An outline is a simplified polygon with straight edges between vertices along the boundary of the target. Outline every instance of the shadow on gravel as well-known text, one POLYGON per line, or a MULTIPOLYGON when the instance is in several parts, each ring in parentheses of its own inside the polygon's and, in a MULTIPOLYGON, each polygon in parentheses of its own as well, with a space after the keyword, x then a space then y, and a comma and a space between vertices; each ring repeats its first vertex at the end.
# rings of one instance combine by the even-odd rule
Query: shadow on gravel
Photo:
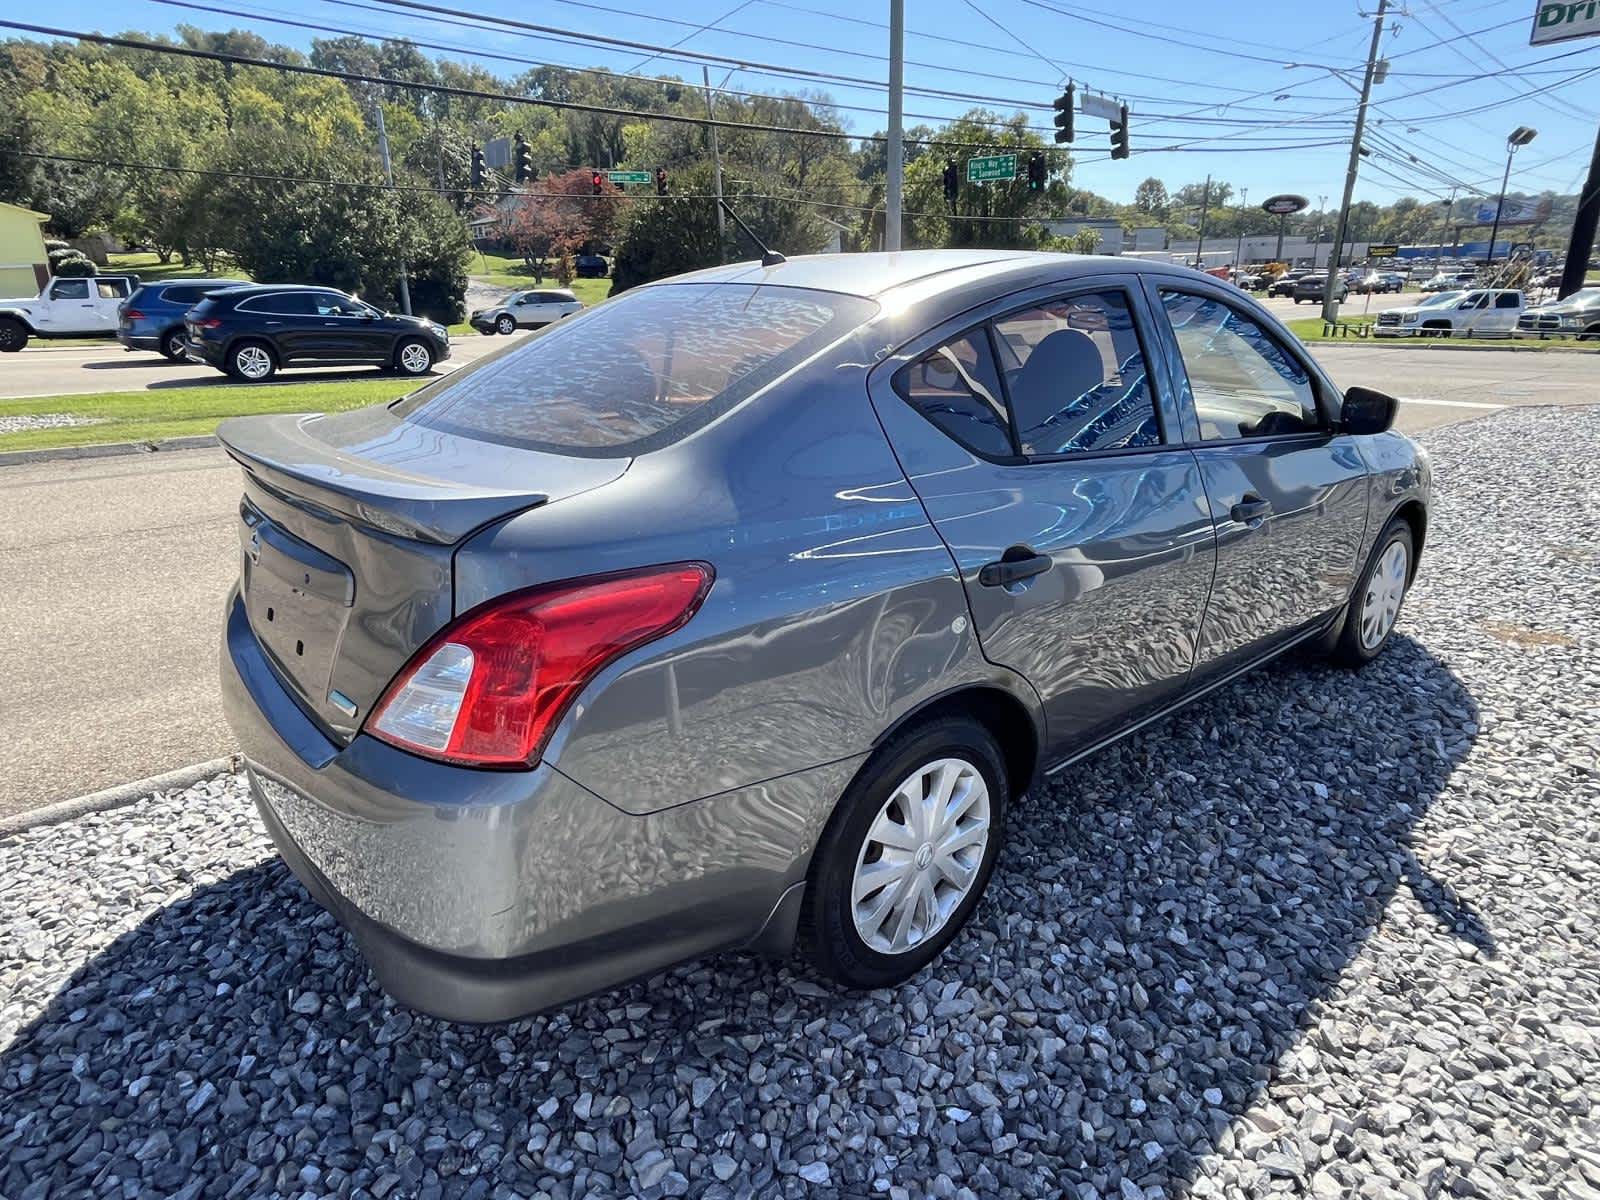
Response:
POLYGON ((1471 745, 1477 707, 1455 678, 1419 644, 1402 638, 1360 676, 1291 660, 1247 679, 1087 764, 1014 810, 1009 844, 975 924, 932 969, 895 993, 834 994, 791 969, 736 954, 682 968, 511 1027, 477 1028, 436 1023, 382 999, 348 939, 273 859, 157 912, 90 962, 0 1058, 0 1195, 134 1194, 243 1195, 260 1191, 395 1194, 531 1194, 681 1194, 678 1188, 806 1195, 798 1170, 825 1155, 831 1188, 867 1195, 880 1177, 927 1195, 941 1173, 980 1196, 1011 1194, 1187 1195, 1202 1156, 1273 1134, 1248 1121, 1236 1125, 1287 1051, 1338 1055, 1354 1048, 1301 1035, 1404 883, 1431 915, 1486 955, 1495 945, 1466 900, 1423 872, 1409 847, 1413 827, 1471 745), (712 1155, 742 1160, 726 1187, 712 1155))

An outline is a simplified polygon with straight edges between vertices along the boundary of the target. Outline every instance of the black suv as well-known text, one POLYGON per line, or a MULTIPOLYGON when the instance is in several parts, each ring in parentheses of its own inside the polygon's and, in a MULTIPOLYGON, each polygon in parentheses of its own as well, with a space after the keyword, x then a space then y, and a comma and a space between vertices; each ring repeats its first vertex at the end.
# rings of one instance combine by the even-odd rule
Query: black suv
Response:
POLYGON ((386 313, 334 289, 288 285, 249 285, 212 293, 186 314, 187 354, 239 379, 256 382, 270 378, 280 367, 373 364, 408 375, 425 375, 437 361, 450 357, 448 330, 424 318, 386 313))

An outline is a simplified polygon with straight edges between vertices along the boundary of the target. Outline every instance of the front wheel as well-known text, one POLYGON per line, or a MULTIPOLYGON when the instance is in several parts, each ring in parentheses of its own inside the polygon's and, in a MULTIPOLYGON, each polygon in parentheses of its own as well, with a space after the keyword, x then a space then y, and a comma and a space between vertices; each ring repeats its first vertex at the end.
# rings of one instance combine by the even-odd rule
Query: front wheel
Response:
POLYGON ((0 318, 0 353, 20 352, 27 344, 29 339, 29 331, 21 322, 11 318, 0 318))
POLYGON ((495 325, 498 332, 503 335, 512 335, 516 330, 516 323, 514 318, 508 314, 503 314, 496 320, 495 325))
POLYGON ((1367 566, 1352 596, 1341 634, 1332 654, 1334 661, 1347 667, 1358 668, 1375 658, 1385 647, 1396 622, 1412 577, 1414 541, 1410 525, 1403 519, 1395 518, 1383 529, 1367 566))
POLYGON ((813 859, 800 928, 801 951, 818 972, 848 987, 873 988, 898 984, 926 966, 954 939, 975 908, 991 874, 999 848, 1008 798, 1008 783, 999 748, 983 725, 964 717, 946 717, 902 733, 882 747, 844 794, 813 859))
POLYGON ((397 370, 402 374, 410 376, 419 376, 427 373, 433 365, 434 357, 432 352, 425 342, 415 339, 404 341, 397 349, 394 362, 397 370))

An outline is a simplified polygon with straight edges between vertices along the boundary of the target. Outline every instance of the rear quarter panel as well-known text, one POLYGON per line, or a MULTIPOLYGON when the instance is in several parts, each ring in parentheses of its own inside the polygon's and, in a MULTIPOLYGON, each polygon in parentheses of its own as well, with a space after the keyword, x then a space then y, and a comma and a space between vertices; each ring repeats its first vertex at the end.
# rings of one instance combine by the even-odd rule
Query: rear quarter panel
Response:
POLYGON ((915 705, 966 683, 983 682, 1009 690, 1035 710, 1038 703, 1021 679, 985 663, 976 646, 955 566, 890 452, 866 398, 864 364, 845 353, 829 352, 683 441, 635 460, 621 480, 495 526, 469 541, 456 555, 457 610, 530 584, 655 563, 700 559, 713 565, 717 577, 700 611, 684 628, 602 671, 565 717, 546 754, 559 770, 627 812, 649 812, 860 754, 915 705))

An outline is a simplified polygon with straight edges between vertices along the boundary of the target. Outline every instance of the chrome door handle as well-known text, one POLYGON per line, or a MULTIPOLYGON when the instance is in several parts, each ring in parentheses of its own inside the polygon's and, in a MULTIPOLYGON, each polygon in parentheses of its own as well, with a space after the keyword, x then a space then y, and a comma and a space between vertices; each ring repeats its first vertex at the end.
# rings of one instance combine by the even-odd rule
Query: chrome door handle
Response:
POLYGON ((1230 516, 1234 522, 1247 523, 1263 519, 1271 512, 1270 502, 1252 494, 1247 494, 1230 508, 1230 516))
POLYGON ((1015 546, 1008 549, 1000 560, 984 565, 979 572, 979 583, 985 586, 1007 586, 1046 572, 1053 566, 1053 561, 1049 556, 1036 553, 1027 547, 1015 546))

